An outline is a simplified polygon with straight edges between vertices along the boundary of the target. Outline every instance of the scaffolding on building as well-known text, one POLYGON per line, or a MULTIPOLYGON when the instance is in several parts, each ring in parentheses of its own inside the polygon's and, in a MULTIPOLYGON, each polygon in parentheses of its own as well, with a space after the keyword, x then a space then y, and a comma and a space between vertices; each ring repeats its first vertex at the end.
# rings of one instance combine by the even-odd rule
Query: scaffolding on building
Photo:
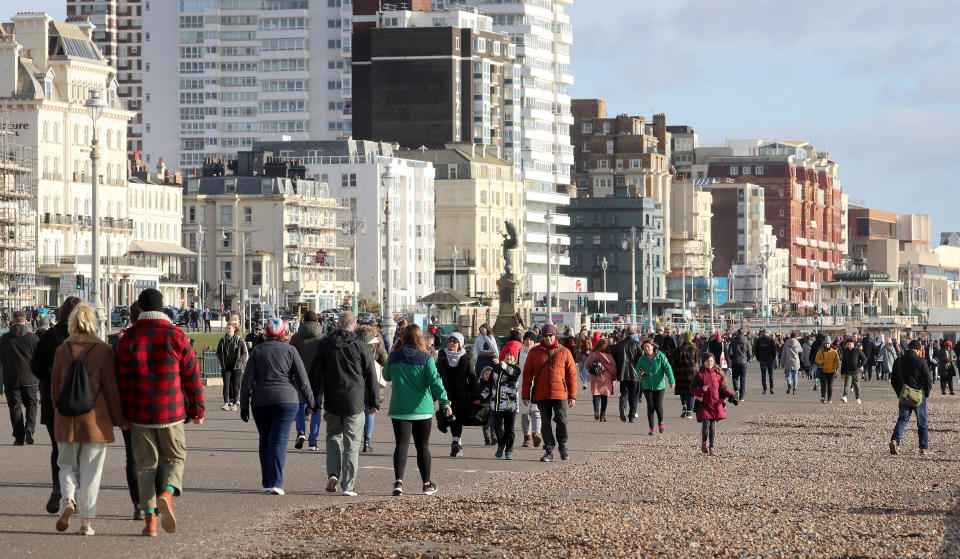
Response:
POLYGON ((0 110, 0 306, 4 309, 22 309, 36 303, 36 250, 37 216, 35 207, 36 193, 36 180, 34 159, 31 147, 18 140, 17 134, 10 124, 10 112, 5 105, 0 110))

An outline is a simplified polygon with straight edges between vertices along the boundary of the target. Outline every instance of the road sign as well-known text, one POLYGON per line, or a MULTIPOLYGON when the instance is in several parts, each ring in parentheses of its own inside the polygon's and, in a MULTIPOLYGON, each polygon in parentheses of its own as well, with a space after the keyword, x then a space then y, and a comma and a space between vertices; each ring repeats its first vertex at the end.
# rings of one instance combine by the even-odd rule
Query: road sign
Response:
POLYGON ((60 279, 59 292, 64 295, 71 296, 69 295, 74 295, 76 285, 75 284, 75 276, 71 275, 67 275, 61 274, 60 279))

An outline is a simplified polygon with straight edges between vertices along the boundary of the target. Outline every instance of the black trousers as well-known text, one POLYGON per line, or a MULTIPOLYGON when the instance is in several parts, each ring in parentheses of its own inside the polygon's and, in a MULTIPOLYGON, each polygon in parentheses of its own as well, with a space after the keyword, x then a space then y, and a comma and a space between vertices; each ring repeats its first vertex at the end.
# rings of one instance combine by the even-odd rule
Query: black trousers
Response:
POLYGON ((832 390, 834 378, 836 375, 836 373, 828 373, 820 372, 821 388, 821 397, 829 401, 832 400, 832 390))
POLYGON ((137 506, 140 501, 139 484, 136 465, 133 455, 132 448, 132 440, 131 431, 129 430, 120 430, 123 437, 125 452, 125 471, 129 494, 133 504, 137 506))
POLYGON ((647 413, 649 428, 654 429, 654 415, 655 413, 659 424, 663 424, 663 400, 665 389, 655 390, 644 389, 643 392, 647 407, 647 413))
POLYGON ((50 457, 50 461, 52 480, 52 489, 54 493, 61 494, 61 489, 59 477, 59 464, 58 466, 59 451, 58 444, 55 437, 54 428, 54 423, 52 420, 46 426, 52 445, 50 457))
POLYGON ((9 382, 4 384, 14 440, 22 442, 28 432, 31 436, 35 433, 39 403, 38 397, 39 391, 39 385, 23 385, 16 382, 9 382))
POLYGON ((495 411, 491 414, 493 421, 494 433, 497 439, 498 447, 504 449, 509 452, 513 451, 515 439, 515 424, 517 413, 514 411, 495 411))
POLYGON ((241 370, 235 370, 233 371, 222 371, 223 385, 223 398, 225 403, 239 403, 239 392, 243 371, 241 370))
POLYGON ((567 402, 564 400, 547 400, 536 402, 536 404, 540 410, 542 423, 541 428, 543 443, 543 447, 546 452, 551 452, 554 447, 558 445, 561 449, 565 448, 568 438, 566 414, 567 414, 567 402), (551 420, 556 423, 556 437, 554 434, 554 428, 551 424, 551 420))
POLYGON ((211 323, 209 320, 205 319, 203 320, 204 332, 211 332, 211 323))
POLYGON ((954 389, 953 376, 941 375, 940 379, 941 389, 944 394, 947 393, 947 389, 949 388, 949 393, 954 395, 954 389))
POLYGON ((620 398, 619 405, 620 409, 629 409, 629 417, 632 417, 636 414, 640 399, 641 393, 640 381, 620 381, 620 398))
POLYGON ((413 440, 417 455, 417 464, 423 483, 431 482, 431 457, 429 449, 429 438, 432 425, 432 418, 421 420, 403 420, 391 418, 396 444, 393 459, 395 479, 403 481, 410 441, 413 440))

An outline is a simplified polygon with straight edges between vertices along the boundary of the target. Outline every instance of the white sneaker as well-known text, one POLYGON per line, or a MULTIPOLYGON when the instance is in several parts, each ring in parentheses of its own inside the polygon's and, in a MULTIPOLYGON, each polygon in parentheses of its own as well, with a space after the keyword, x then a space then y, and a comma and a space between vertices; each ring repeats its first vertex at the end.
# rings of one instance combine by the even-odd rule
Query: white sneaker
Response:
POLYGON ((346 490, 342 491, 342 496, 349 497, 354 497, 358 496, 358 492, 351 490, 346 490))
POLYGON ((229 403, 225 403, 220 409, 223 411, 230 411, 231 409, 231 404, 229 403))
POLYGON ((856 404, 862 404, 861 399, 857 398, 856 400, 856 404))
POLYGON ((336 476, 331 476, 328 478, 328 482, 325 488, 326 492, 332 493, 336 491, 336 487, 339 480, 336 476))
POLYGON ((843 396, 842 395, 841 400, 843 403, 847 403, 848 401, 848 400, 847 396, 843 396))
POLYGON ((269 488, 265 487, 261 489, 262 493, 267 494, 271 493, 272 489, 273 488, 269 488))
POLYGON ((318 451, 318 447, 316 446, 311 446, 307 448, 309 449, 307 450, 314 451, 318 451))
POLYGON ((275 495, 279 495, 281 496, 285 494, 284 490, 281 488, 272 488, 270 492, 271 494, 275 495))

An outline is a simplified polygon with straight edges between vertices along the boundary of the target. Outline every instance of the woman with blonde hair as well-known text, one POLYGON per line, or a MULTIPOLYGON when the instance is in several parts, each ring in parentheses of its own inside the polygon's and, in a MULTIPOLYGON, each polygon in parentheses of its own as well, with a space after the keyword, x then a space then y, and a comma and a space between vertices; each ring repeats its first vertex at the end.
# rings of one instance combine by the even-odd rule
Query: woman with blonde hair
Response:
POLYGON ((68 328, 69 336, 55 353, 51 377, 51 400, 56 403, 54 427, 59 449, 58 466, 62 493, 61 514, 55 528, 62 532, 68 529, 71 516, 78 510, 81 517, 80 535, 91 536, 95 533, 91 523, 96 514, 99 486, 108 443, 114 442, 113 427, 118 426, 124 430, 129 428, 122 409, 114 365, 113 350, 98 338, 99 324, 94 308, 85 302, 74 307, 69 317, 68 328), (83 363, 90 393, 95 403, 87 412, 77 414, 78 409, 67 409, 67 402, 60 400, 62 391, 72 394, 71 385, 78 379, 82 379, 74 362, 83 363))

